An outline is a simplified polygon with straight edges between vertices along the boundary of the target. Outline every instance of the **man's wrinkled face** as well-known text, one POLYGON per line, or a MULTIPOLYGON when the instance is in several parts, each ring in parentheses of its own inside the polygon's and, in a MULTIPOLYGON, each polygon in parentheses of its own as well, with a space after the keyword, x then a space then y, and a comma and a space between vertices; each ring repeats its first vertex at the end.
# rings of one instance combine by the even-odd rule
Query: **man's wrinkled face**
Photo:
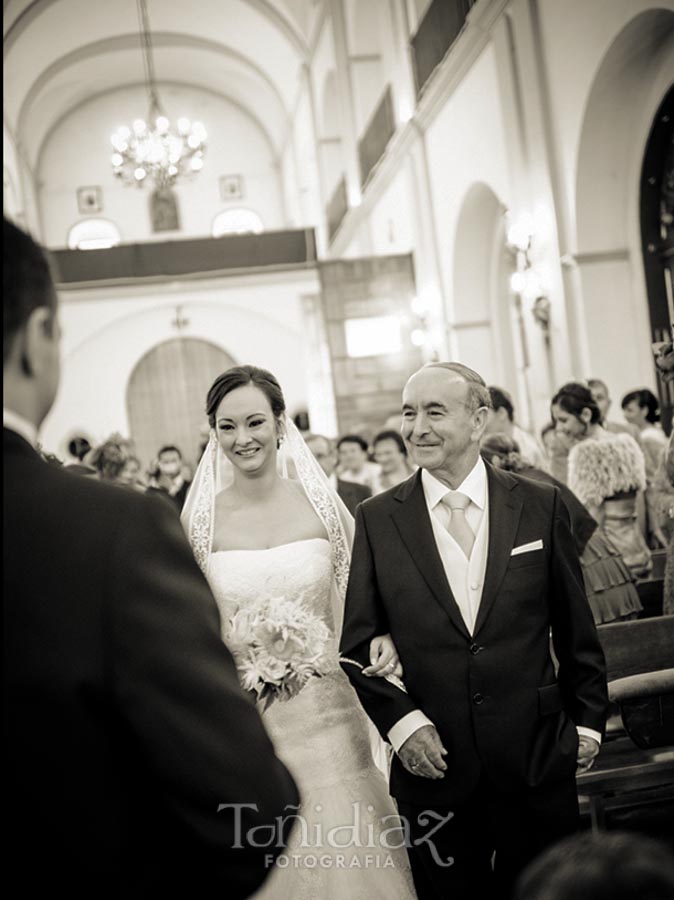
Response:
POLYGON ((469 401, 469 385, 457 374, 441 369, 422 369, 410 378, 403 390, 402 433, 412 459, 417 465, 432 471, 443 467, 454 459, 459 458, 469 450, 472 444, 478 443, 484 432, 487 416, 487 408, 471 409, 469 401))

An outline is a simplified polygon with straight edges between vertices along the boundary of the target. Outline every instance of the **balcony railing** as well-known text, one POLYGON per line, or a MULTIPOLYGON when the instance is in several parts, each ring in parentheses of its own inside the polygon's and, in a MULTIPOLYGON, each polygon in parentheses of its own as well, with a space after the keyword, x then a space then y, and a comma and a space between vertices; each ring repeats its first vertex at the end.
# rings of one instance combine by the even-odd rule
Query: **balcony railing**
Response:
POLYGON ((433 0, 411 41, 413 64, 417 95, 420 95, 432 73, 443 59, 463 28, 467 15, 476 0, 433 0))
POLYGON ((129 244, 98 250, 55 250, 51 253, 58 283, 65 284, 123 279, 132 280, 148 277, 174 277, 241 269, 262 269, 266 267, 309 266, 317 262, 314 229, 303 229, 251 234, 239 234, 213 238, 129 244))
POLYGON ((331 242, 348 210, 348 198, 346 182, 346 178, 342 177, 327 205, 326 212, 328 231, 328 237, 331 242))
POLYGON ((358 145, 361 180, 361 185, 364 186, 372 171, 383 155, 389 141, 395 132, 395 120, 391 87, 388 85, 377 108, 373 114, 358 145))

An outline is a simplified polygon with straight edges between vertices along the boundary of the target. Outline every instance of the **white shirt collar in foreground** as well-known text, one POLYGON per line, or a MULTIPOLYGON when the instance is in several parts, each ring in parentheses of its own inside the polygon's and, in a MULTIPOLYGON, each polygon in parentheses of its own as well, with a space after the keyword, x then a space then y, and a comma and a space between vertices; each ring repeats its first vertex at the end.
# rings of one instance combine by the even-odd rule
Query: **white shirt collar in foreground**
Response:
MULTIPOLYGON (((487 471, 483 460, 480 455, 475 465, 456 490, 468 496, 479 509, 484 510, 486 501, 487 485, 487 471)), ((451 489, 436 478, 426 469, 422 469, 421 479, 424 492, 429 509, 433 509, 451 489)))
POLYGON ((31 446, 35 447, 37 443, 37 430, 34 424, 29 421, 19 414, 7 408, 3 407, 3 427, 13 431, 23 437, 31 446))

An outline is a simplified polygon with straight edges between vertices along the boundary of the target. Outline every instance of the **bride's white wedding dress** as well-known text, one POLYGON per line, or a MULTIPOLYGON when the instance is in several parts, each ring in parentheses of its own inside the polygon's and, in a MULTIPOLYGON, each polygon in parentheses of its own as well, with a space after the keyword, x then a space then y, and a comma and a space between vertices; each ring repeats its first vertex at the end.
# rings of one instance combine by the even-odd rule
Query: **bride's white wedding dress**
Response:
POLYGON ((211 554, 208 577, 221 612, 223 636, 226 640, 228 621, 235 611, 262 597, 295 598, 324 619, 334 640, 334 669, 328 675, 313 678, 293 700, 273 703, 262 716, 278 754, 295 777, 303 802, 288 846, 256 899, 273 900, 411 900, 415 897, 409 864, 396 811, 385 780, 371 758, 368 722, 354 692, 338 664, 338 643, 330 606, 330 591, 333 574, 330 541, 318 537, 265 549, 217 551, 211 554))

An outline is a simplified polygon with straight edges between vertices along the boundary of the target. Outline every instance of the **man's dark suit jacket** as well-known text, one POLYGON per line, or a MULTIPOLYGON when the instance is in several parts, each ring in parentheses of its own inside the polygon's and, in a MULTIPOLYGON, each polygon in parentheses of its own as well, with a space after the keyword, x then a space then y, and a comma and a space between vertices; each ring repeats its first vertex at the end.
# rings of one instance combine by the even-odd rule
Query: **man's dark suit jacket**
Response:
POLYGON ((5 813, 9 829, 5 841, 5 866, 26 896, 96 897, 249 896, 265 878, 264 854, 277 851, 232 849, 237 837, 234 811, 218 811, 218 804, 258 804, 260 816, 244 811, 242 825, 269 824, 298 798, 292 779, 276 757, 255 709, 240 689, 231 656, 220 639, 218 610, 170 506, 126 488, 105 485, 44 463, 20 435, 4 429, 4 683, 5 813))
POLYGON ((337 484, 337 492, 351 514, 355 516, 358 505, 365 500, 372 496, 372 492, 369 487, 355 483, 338 479, 337 484))
POLYGON ((170 502, 180 515, 191 484, 189 481, 184 481, 178 491, 172 495, 163 487, 159 487, 151 486, 146 489, 146 494, 157 496, 170 502))
POLYGON ((574 776, 578 741, 576 724, 603 732, 607 702, 604 660, 585 593, 578 557, 558 488, 497 471, 487 464, 489 505, 489 550, 482 597, 473 637, 469 633, 451 592, 434 538, 419 471, 406 482, 363 503, 358 511, 341 649, 342 655, 367 666, 369 643, 374 635, 390 632, 400 654, 408 695, 381 678, 365 678, 354 664, 342 663, 364 706, 383 737, 406 714, 418 707, 437 727, 448 754, 446 776, 437 782, 410 775, 395 755, 391 775, 391 792, 403 801, 444 805, 465 799, 476 786, 482 770, 502 791, 519 791, 574 776), (543 549, 511 556, 513 548, 542 539, 543 549), (550 628, 559 665, 557 676, 550 652, 550 628))

